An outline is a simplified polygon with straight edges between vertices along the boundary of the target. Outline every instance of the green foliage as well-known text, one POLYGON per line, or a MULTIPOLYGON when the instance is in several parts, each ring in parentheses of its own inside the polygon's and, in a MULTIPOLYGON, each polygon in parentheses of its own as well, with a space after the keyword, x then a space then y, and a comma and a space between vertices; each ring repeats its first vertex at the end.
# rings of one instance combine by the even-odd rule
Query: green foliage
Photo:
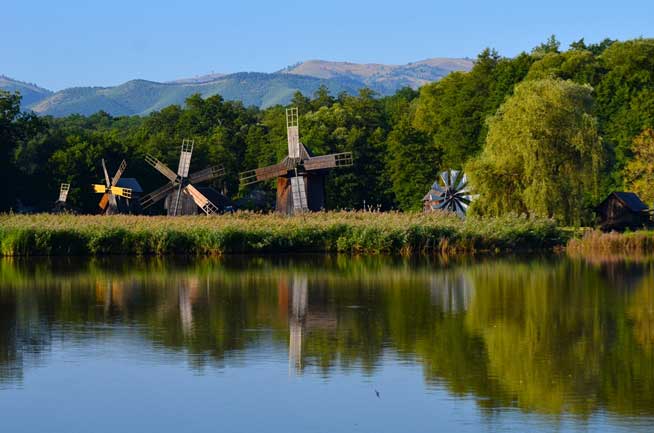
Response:
POLYGON ((547 79, 534 81, 527 81, 516 86, 515 92, 489 121, 489 133, 483 153, 466 166, 466 170, 480 197, 473 205, 477 212, 484 214, 501 214, 515 210, 541 216, 554 217, 564 223, 580 224, 583 213, 583 204, 587 195, 596 194, 601 157, 601 148, 596 119, 592 116, 592 103, 591 88, 568 81, 547 79))
POLYGON ((485 118, 494 113, 507 95, 512 93, 514 85, 525 77, 532 60, 525 54, 511 60, 502 58, 494 51, 486 49, 479 55, 473 69, 468 73, 453 72, 441 81, 423 86, 420 91, 420 96, 417 101, 414 122, 416 128, 428 134, 443 154, 442 168, 459 168, 470 158, 481 150, 486 136, 485 118))
POLYGON ((647 129, 634 139, 632 148, 633 158, 627 162, 624 175, 626 183, 630 190, 638 194, 643 201, 651 206, 654 202, 654 129, 647 129))

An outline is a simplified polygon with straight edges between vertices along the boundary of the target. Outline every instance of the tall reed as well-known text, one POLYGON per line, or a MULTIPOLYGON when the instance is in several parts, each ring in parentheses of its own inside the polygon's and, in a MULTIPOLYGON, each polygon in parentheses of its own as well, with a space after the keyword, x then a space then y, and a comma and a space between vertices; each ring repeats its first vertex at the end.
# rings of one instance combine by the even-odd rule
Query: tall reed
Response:
POLYGON ((230 215, 210 216, 158 217, 115 215, 111 216, 86 216, 45 214, 29 215, 0 215, 0 255, 164 255, 168 254, 213 255, 238 253, 336 252, 366 254, 470 253, 488 251, 541 250, 564 244, 566 236, 551 220, 512 215, 500 218, 469 218, 464 221, 448 213, 413 213, 325 212, 289 217, 279 215, 241 212, 230 215))

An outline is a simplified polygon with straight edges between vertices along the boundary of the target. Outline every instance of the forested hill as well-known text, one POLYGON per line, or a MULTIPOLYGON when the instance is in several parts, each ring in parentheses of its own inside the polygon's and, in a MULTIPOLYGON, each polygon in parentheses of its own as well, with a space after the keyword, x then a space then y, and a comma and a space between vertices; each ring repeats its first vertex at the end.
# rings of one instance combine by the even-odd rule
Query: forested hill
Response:
POLYGON ((264 108, 278 104, 287 104, 296 91, 310 97, 320 86, 325 86, 334 95, 344 92, 355 95, 362 87, 368 87, 383 95, 389 95, 406 86, 416 88, 426 83, 436 81, 454 70, 467 71, 473 66, 470 59, 457 59, 437 58, 404 65, 358 64, 342 62, 312 61, 301 63, 275 73, 256 73, 214 74, 192 78, 181 79, 164 83, 142 80, 133 80, 114 87, 82 87, 70 88, 54 93, 26 83, 0 77, 0 89, 10 91, 19 90, 23 96, 22 108, 39 114, 59 117, 75 114, 89 115, 101 111, 114 115, 144 115, 173 104, 183 105, 186 98, 196 93, 206 97, 219 94, 226 100, 241 101, 244 105, 264 108))
POLYGON ((41 115, 49 115, 60 117, 72 114, 91 115, 101 110, 115 116, 128 115, 144 115, 174 104, 183 105, 186 98, 194 94, 199 94, 205 97, 220 95, 227 100, 240 101, 246 106, 268 107, 274 105, 288 103, 296 91, 311 96, 322 84, 335 93, 346 92, 354 95, 364 85, 360 82, 349 79, 321 79, 305 76, 282 74, 248 73, 239 73, 223 76, 208 82, 180 82, 162 83, 143 80, 133 80, 115 87, 84 87, 65 89, 37 103, 26 107, 41 115))
MULTIPOLYGON (((488 49, 478 55, 470 72, 454 72, 417 90, 406 87, 391 95, 379 97, 366 88, 354 95, 334 93, 324 86, 309 98, 296 91, 289 103, 299 108, 300 139, 316 155, 349 151, 353 153, 354 166, 331 171, 326 181, 327 208, 361 209, 364 202, 386 209, 417 210, 440 169, 464 169, 477 196, 469 211, 483 215, 526 214, 550 216, 565 224, 592 223, 593 208, 612 190, 634 191, 650 206, 654 201, 654 39, 606 40, 591 45, 580 40, 563 50, 554 37, 537 47, 510 58, 488 49)), ((49 117, 20 111, 20 95, 0 91, 0 173, 7 188, 0 189, 0 211, 25 208, 48 210, 56 199, 60 182, 72 183, 68 203, 81 212, 96 212, 98 199, 89 186, 102 178, 101 158, 113 169, 124 159, 128 162, 126 176, 137 178, 147 192, 159 187, 165 179, 143 160, 148 153, 176 168, 180 145, 185 137, 196 140, 191 170, 221 164, 227 173, 212 185, 234 199, 247 197, 255 187, 267 194, 274 205, 274 182, 248 187, 239 186, 239 172, 279 162, 287 153, 285 108, 277 105, 262 109, 227 100, 218 95, 205 98, 194 94, 182 104, 164 105, 175 102, 172 97, 145 116, 113 116, 103 111, 89 116, 49 117)), ((163 85, 139 82, 146 87, 156 95, 163 85)), ((306 80, 304 76, 285 73, 286 79, 306 80)), ((124 105, 130 101, 113 99, 124 105)))
POLYGON ((16 80, 0 74, 0 90, 12 92, 19 91, 22 97, 22 104, 24 107, 28 107, 49 97, 53 92, 38 86, 32 83, 28 83, 16 80))

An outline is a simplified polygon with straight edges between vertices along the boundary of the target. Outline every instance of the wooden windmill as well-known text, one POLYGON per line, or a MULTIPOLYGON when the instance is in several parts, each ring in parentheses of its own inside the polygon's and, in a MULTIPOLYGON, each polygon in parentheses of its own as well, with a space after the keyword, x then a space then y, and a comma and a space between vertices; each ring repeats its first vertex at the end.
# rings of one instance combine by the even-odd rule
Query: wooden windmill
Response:
POLYGON ((286 110, 288 154, 280 163, 241 173, 240 180, 243 186, 277 178, 276 211, 286 214, 302 213, 309 210, 318 211, 325 208, 324 178, 328 169, 352 165, 352 152, 345 152, 314 157, 300 140, 299 135, 298 108, 291 108, 286 110))
POLYGON ((171 205, 168 209, 168 214, 173 216, 178 215, 181 208, 181 203, 186 197, 190 197, 199 208, 208 215, 217 212, 218 208, 203 194, 193 185, 195 184, 211 180, 225 174, 224 167, 217 165, 204 169, 189 175, 189 170, 194 144, 193 140, 184 139, 182 144, 181 151, 177 173, 173 171, 162 162, 150 155, 146 155, 146 161, 167 178, 169 182, 141 199, 141 206, 145 209, 165 198, 172 193, 172 198, 171 205))
POLYGON ((62 212, 66 209, 66 205, 68 193, 70 189, 70 183, 62 183, 60 186, 59 196, 57 201, 55 203, 53 211, 56 212, 62 212))
POLYGON ((118 186, 118 183, 127 166, 126 160, 122 161, 113 178, 110 180, 104 159, 102 159, 102 165, 105 178, 105 185, 97 184, 92 185, 96 193, 102 193, 103 195, 99 203, 99 206, 105 214, 114 214, 119 212, 118 205, 116 197, 123 197, 129 200, 132 196, 132 189, 118 186))

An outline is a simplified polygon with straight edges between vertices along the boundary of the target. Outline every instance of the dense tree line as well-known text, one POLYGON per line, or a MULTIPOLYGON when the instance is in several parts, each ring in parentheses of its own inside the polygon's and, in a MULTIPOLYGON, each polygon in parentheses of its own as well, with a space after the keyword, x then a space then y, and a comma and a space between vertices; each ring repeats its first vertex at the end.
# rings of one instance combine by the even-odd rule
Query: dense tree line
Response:
MULTIPOLYGON (((354 154, 354 167, 335 171, 327 180, 328 205, 332 208, 362 208, 363 202, 381 205, 383 209, 420 209, 421 198, 442 168, 465 168, 481 198, 472 209, 485 215, 515 211, 552 216, 566 223, 587 222, 592 208, 609 190, 634 188, 651 201, 651 152, 654 123, 654 39, 638 39, 622 42, 607 40, 592 45, 578 40, 564 52, 554 37, 530 51, 509 59, 488 48, 479 55, 471 71, 451 73, 441 81, 423 86, 418 92, 407 88, 382 99, 366 88, 357 95, 331 95, 323 86, 310 98, 297 93, 290 104, 299 107, 301 139, 315 154, 350 151, 354 154)), ((125 157, 129 164, 126 176, 137 177, 147 191, 162 183, 163 178, 143 162, 147 152, 175 167, 182 138, 193 138, 196 143, 192 167, 203 168, 210 164, 224 164, 228 174, 213 184, 233 199, 248 195, 249 190, 238 187, 238 172, 279 161, 286 152, 284 107, 276 106, 263 110, 214 97, 191 96, 184 107, 173 105, 143 117, 114 117, 102 112, 90 116, 40 117, 19 111, 20 95, 0 92, 0 165, 4 186, 0 200, 0 210, 15 209, 18 203, 46 210, 56 197, 60 181, 72 183, 70 202, 81 211, 94 212, 97 200, 88 187, 102 177, 100 159, 104 157, 113 168, 125 157)), ((260 187, 271 196, 272 183, 260 187)))

